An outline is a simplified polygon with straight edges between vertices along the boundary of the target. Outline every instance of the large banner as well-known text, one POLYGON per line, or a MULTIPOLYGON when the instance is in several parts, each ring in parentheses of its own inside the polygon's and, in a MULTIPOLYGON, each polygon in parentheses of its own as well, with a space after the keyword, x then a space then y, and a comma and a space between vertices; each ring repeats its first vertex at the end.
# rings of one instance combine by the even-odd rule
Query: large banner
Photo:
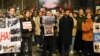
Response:
POLYGON ((20 21, 16 18, 0 18, 0 54, 5 53, 13 53, 20 52, 21 42, 21 34, 20 25, 20 21))
POLYGON ((93 26, 94 40, 94 52, 99 53, 100 53, 100 23, 94 23, 93 26))
POLYGON ((54 29, 55 21, 55 17, 53 16, 43 16, 42 20, 43 18, 42 22, 44 27, 44 36, 53 36, 54 34, 54 29))

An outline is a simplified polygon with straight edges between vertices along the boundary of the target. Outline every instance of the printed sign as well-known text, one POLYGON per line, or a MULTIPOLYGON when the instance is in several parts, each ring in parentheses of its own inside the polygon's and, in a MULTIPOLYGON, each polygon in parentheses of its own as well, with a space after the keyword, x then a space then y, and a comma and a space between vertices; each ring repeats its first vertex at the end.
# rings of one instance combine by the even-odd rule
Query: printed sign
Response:
POLYGON ((16 18, 1 18, 0 21, 1 21, 0 24, 0 54, 5 53, 13 53, 20 52, 21 42, 21 34, 20 25, 20 21, 16 18))
POLYGON ((100 23, 94 23, 93 26, 94 40, 94 52, 99 53, 100 53, 100 23))
POLYGON ((44 29, 45 36, 53 36, 54 34, 54 29, 53 25, 46 25, 45 24, 44 29))
POLYGON ((25 22, 21 23, 23 24, 23 29, 31 29, 32 27, 32 25, 30 21, 29 22, 25 22))
POLYGON ((55 17, 53 16, 43 16, 42 19, 43 17, 42 23, 45 25, 49 25, 54 24, 55 20, 55 17))

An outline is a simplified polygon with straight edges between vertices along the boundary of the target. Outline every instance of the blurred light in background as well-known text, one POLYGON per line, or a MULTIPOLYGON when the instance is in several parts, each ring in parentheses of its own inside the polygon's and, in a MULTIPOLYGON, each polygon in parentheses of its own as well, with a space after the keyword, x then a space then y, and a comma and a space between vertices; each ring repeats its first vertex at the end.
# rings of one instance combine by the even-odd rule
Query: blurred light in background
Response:
POLYGON ((42 3, 43 7, 49 8, 53 8, 57 7, 57 6, 59 2, 59 0, 41 0, 39 1, 43 3, 43 5, 42 3))

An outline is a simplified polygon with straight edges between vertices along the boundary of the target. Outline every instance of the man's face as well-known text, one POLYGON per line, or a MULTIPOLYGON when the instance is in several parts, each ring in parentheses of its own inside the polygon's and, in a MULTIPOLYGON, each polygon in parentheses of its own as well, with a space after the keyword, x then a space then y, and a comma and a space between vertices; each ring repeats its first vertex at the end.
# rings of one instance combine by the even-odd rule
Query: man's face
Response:
POLYGON ((15 12, 16 13, 14 8, 11 8, 8 12, 9 14, 13 16, 14 14, 15 16, 15 12))
POLYGON ((79 11, 79 15, 83 15, 84 13, 84 12, 81 8, 79 11))
POLYGON ((68 9, 66 12, 66 15, 69 15, 70 11, 68 9))

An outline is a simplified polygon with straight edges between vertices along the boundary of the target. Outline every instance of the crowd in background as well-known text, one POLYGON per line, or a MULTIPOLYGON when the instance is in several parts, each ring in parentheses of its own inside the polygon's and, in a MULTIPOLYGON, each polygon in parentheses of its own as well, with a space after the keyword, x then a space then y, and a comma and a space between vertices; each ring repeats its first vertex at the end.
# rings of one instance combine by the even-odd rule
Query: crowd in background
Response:
MULTIPOLYGON (((54 15, 53 12, 49 9, 45 8, 41 8, 41 9, 36 11, 31 8, 32 9, 26 8, 25 10, 21 11, 16 10, 14 7, 9 7, 11 8, 8 8, 6 13, 4 13, 1 9, 0 12, 0 18, 4 18, 6 17, 10 18, 14 17, 18 17, 21 22, 27 21, 31 21, 32 23, 32 29, 26 29, 25 31, 21 25, 22 34, 22 38, 21 53, 20 52, 19 56, 25 56, 26 52, 25 51, 26 47, 25 49, 25 42, 29 43, 28 44, 28 46, 29 56, 32 56, 32 45, 34 41, 35 43, 35 45, 40 48, 43 49, 41 56, 52 56, 52 54, 58 52, 59 54, 59 56, 68 56, 69 54, 70 48, 73 44, 73 50, 75 50, 79 55, 80 56, 82 55, 87 56, 100 56, 100 54, 98 53, 94 53, 93 42, 93 23, 98 22, 96 23, 100 23, 100 9, 98 9, 95 11, 94 11, 90 8, 83 9, 81 8, 77 10, 67 9, 56 9, 55 8, 56 12, 54 15), (44 27, 42 23, 42 16, 55 16, 55 23, 53 31, 54 29, 54 36, 44 36, 44 27), (74 38, 75 40, 73 43, 74 38), (32 40, 34 39, 35 41, 32 40)), ((13 56, 13 54, 2 54, 5 56, 13 56)))

